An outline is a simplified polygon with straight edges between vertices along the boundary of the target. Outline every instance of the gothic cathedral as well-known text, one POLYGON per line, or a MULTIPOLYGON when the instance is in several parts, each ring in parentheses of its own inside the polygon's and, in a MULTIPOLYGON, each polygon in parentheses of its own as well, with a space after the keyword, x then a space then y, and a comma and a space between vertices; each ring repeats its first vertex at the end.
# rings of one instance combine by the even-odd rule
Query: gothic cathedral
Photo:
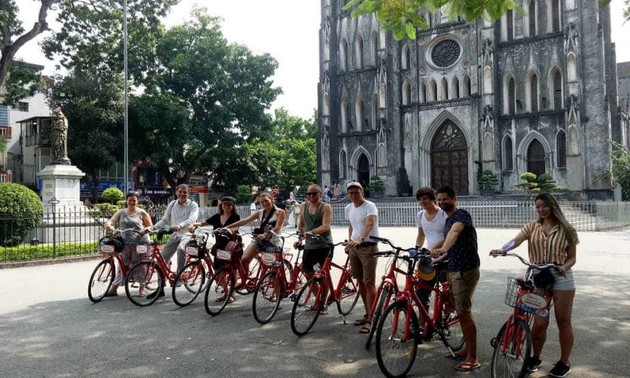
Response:
POLYGON ((431 28, 418 31, 416 40, 395 40, 390 31, 382 29, 374 15, 355 18, 342 9, 346 0, 321 0, 318 166, 319 182, 328 185, 356 180, 366 185, 377 175, 384 181, 387 195, 397 196, 396 180, 402 169, 406 170, 412 187, 450 185, 460 195, 478 195, 477 175, 482 169, 494 172, 500 181, 495 190, 504 193, 513 192, 523 173, 548 174, 575 199, 612 199, 610 141, 622 138, 618 123, 614 45, 610 41, 610 9, 600 6, 598 0, 516 0, 523 12, 509 12, 494 24, 481 20, 469 24, 462 20, 452 20, 440 12, 425 14, 431 28))

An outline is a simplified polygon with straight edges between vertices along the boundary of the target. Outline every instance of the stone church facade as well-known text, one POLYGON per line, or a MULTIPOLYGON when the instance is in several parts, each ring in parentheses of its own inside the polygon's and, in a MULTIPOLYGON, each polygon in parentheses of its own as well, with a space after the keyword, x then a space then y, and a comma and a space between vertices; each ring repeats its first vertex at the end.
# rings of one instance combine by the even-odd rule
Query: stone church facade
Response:
POLYGON ((318 166, 319 179, 323 184, 342 183, 356 180, 366 184, 376 175, 385 182, 387 195, 397 195, 396 179, 401 167, 406 169, 412 187, 451 185, 460 195, 478 194, 477 175, 479 170, 492 170, 499 178, 498 192, 512 192, 524 172, 547 173, 574 198, 612 198, 610 147, 609 141, 623 139, 618 119, 614 46, 611 42, 609 8, 600 8, 598 0, 516 0, 525 13, 509 12, 494 24, 481 20, 469 25, 462 20, 449 20, 442 12, 425 13, 431 29, 418 31, 416 40, 395 41, 390 31, 384 30, 373 15, 354 18, 344 10, 345 0, 321 0, 318 166))

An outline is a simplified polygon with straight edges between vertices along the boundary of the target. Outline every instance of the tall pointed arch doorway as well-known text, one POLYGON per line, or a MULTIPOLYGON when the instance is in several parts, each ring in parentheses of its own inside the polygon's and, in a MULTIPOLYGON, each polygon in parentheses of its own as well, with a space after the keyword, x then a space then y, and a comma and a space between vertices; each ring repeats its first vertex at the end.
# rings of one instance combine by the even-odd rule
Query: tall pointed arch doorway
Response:
POLYGON ((527 171, 533 173, 538 176, 543 173, 545 173, 545 151, 543 145, 535 138, 528 147, 527 152, 527 171))
POLYGON ((459 127, 447 119, 437 131, 433 139, 431 146, 431 157, 432 187, 437 188, 447 185, 451 187, 457 194, 469 194, 467 145, 465 137, 459 127))
POLYGON ((357 161, 357 176, 359 183, 365 187, 369 184, 370 178, 370 166, 368 158, 365 154, 361 154, 357 161))

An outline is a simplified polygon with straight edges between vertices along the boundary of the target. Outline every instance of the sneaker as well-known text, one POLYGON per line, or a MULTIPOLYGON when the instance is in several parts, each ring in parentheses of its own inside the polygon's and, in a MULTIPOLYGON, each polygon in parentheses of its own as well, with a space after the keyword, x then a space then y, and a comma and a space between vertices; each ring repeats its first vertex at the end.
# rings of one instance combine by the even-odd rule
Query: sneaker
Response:
POLYGON ((152 293, 147 296, 147 299, 152 299, 156 297, 156 296, 160 297, 164 297, 165 295, 164 289, 162 287, 161 289, 152 293))
POLYGON ((565 364, 560 361, 558 361, 553 368, 549 371, 548 375, 551 377, 556 377, 560 378, 565 377, 570 373, 571 369, 570 370, 570 365, 565 364))
POLYGON ((542 364, 542 360, 540 358, 533 356, 531 356, 526 359, 526 368, 529 373, 534 372, 538 371, 538 370, 542 364))

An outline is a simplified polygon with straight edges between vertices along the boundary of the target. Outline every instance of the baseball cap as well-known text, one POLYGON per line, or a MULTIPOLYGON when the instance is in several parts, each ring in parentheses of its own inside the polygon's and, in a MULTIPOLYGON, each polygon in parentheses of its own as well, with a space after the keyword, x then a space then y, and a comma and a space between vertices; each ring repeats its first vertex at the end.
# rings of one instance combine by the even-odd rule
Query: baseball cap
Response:
POLYGON ((235 199, 233 197, 227 196, 225 198, 224 196, 221 200, 222 203, 226 203, 226 202, 230 203, 235 204, 235 199))
POLYGON ((363 190, 363 189, 362 185, 358 182, 354 181, 356 182, 351 182, 347 184, 346 189, 347 190, 351 188, 352 187, 357 187, 363 190))

